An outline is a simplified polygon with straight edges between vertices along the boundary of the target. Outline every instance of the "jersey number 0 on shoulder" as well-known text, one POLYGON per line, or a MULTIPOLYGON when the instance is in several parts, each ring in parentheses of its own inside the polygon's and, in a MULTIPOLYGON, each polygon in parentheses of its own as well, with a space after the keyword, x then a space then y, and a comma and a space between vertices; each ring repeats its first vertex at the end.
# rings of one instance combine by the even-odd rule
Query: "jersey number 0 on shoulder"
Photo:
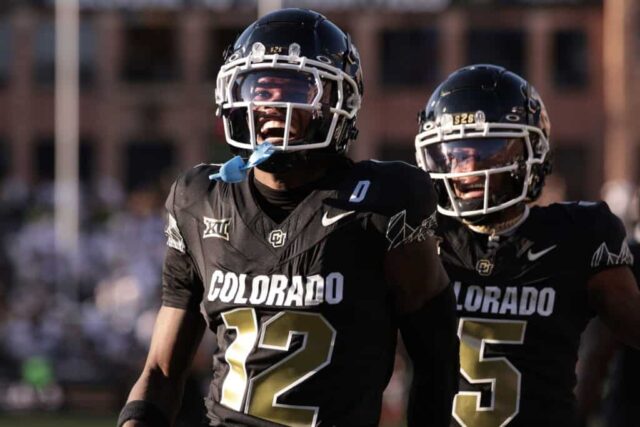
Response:
POLYGON ((458 334, 460 338, 460 366, 461 374, 472 384, 491 382, 491 406, 480 406, 481 393, 477 392, 462 391, 455 396, 453 406, 453 416, 463 427, 502 427, 507 425, 517 414, 519 410, 521 375, 517 368, 505 357, 486 357, 485 352, 485 344, 523 344, 527 321, 512 321, 491 319, 461 318, 459 323, 458 334))
POLYGON ((229 371, 223 383, 220 403, 230 408, 253 416, 289 426, 303 427, 315 425, 318 407, 285 405, 277 402, 278 396, 306 380, 330 362, 336 333, 333 327, 318 313, 293 312, 289 311, 280 312, 265 322, 259 331, 255 309, 251 308, 239 308, 221 314, 227 329, 235 329, 237 336, 225 352, 225 358, 229 366, 229 371), (261 348, 288 352, 293 335, 304 335, 303 343, 301 347, 278 363, 251 378, 247 375, 245 363, 249 355, 256 345, 261 348))

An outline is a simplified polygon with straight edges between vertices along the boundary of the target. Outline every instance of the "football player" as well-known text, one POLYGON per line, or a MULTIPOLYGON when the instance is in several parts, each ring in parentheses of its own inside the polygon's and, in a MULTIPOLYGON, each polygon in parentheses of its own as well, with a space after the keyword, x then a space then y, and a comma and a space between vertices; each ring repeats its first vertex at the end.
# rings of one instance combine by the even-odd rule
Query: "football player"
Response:
POLYGON ((415 364, 412 387, 419 398, 409 409, 410 425, 448 426, 452 399, 457 389, 458 351, 453 291, 438 256, 433 232, 436 198, 428 173, 403 163, 351 162, 345 155, 349 143, 357 134, 355 122, 363 91, 360 58, 348 35, 317 12, 286 8, 268 15, 251 24, 228 50, 217 79, 216 98, 228 144, 239 155, 222 166, 200 165, 184 174, 174 184, 168 198, 168 247, 163 272, 163 304, 158 316, 146 365, 119 417, 120 426, 170 426, 178 408, 185 375, 206 324, 217 337, 217 348, 213 360, 213 376, 206 404, 210 426, 377 426, 382 396, 392 370, 398 327, 415 364))
POLYGON ((420 129, 415 141, 418 165, 430 173, 438 195, 438 231, 440 255, 454 287, 459 318, 458 333, 460 340, 460 390, 454 399, 452 425, 472 427, 525 426, 572 426, 575 418, 574 403, 575 367, 580 336, 588 320, 596 314, 621 338, 634 345, 640 344, 640 296, 629 266, 632 260, 622 224, 603 202, 560 203, 544 207, 528 206, 539 196, 550 168, 549 153, 550 122, 541 98, 527 81, 501 67, 490 65, 472 65, 454 72, 437 88, 419 116, 420 129))

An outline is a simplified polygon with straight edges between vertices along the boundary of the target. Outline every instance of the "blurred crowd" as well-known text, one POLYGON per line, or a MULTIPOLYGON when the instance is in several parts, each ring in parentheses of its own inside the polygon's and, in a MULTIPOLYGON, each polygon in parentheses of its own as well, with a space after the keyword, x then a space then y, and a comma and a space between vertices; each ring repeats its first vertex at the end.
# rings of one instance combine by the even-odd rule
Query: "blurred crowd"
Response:
POLYGON ((90 191, 82 189, 78 250, 73 253, 58 253, 55 245, 52 183, 43 183, 32 188, 10 179, 0 184, 0 409, 26 409, 65 406, 65 391, 75 385, 113 391, 131 386, 131 376, 137 374, 144 359, 159 300, 162 261, 165 249, 163 229, 163 200, 167 190, 159 185, 144 185, 125 193, 116 181, 105 179, 90 191))

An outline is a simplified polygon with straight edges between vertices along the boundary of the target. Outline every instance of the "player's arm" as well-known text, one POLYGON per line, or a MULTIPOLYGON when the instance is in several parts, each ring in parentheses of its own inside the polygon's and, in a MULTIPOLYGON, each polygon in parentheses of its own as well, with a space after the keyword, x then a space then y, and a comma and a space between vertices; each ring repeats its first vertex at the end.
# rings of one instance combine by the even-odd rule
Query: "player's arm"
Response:
POLYGON ((619 341, 614 338, 609 328, 604 325, 600 319, 596 317, 589 324, 583 333, 576 370, 577 381, 575 389, 576 401, 576 408, 581 421, 581 425, 587 425, 587 420, 599 412, 606 379, 607 379, 609 366, 611 361, 620 347, 619 341))
POLYGON ((436 237, 426 236, 424 241, 404 244, 393 249, 388 252, 385 261, 385 274, 388 281, 393 284, 395 297, 396 311, 401 314, 406 314, 416 312, 421 308, 431 299, 449 287, 449 279, 437 253, 436 237))
POLYGON ((413 365, 413 376, 407 412, 408 426, 448 426, 450 422, 452 401, 458 386, 459 364, 459 349, 456 331, 455 297, 447 276, 438 256, 435 238, 427 236, 424 241, 404 244, 392 249, 387 255, 385 263, 385 272, 387 279, 394 287, 400 330, 408 353, 413 365))
POLYGON ((155 326, 147 359, 142 373, 130 392, 123 414, 127 407, 132 409, 131 416, 137 417, 124 423, 124 427, 153 427, 162 425, 171 426, 179 409, 182 398, 183 390, 188 371, 203 334, 205 322, 200 312, 164 306, 159 311, 155 326))
POLYGON ((172 425, 181 404, 184 386, 189 369, 202 337, 205 326, 205 322, 200 312, 200 305, 204 290, 201 277, 181 232, 176 214, 176 194, 180 194, 183 199, 190 194, 184 188, 177 190, 177 181, 172 187, 166 205, 169 215, 166 229, 167 245, 162 274, 162 307, 158 314, 147 359, 142 373, 130 392, 127 403, 120 414, 118 425, 126 427, 163 427, 172 425))
POLYGON ((629 345, 640 348, 640 291, 630 268, 625 265, 606 269, 598 272, 591 277, 588 282, 588 289, 590 302, 604 323, 610 328, 617 338, 629 345))
POLYGON ((597 313, 605 325, 610 328, 614 335, 623 342, 635 347, 640 347, 640 292, 631 269, 634 257, 626 241, 626 231, 621 221, 610 210, 605 202, 577 205, 574 216, 579 232, 578 237, 581 241, 577 252, 583 257, 583 261, 588 267, 587 291, 590 305, 597 313))

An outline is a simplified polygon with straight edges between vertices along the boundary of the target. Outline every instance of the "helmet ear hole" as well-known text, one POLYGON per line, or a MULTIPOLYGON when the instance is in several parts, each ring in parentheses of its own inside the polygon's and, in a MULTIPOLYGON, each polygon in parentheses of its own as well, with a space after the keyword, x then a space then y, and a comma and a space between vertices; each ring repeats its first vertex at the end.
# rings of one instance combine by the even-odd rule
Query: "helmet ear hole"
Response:
POLYGON ((359 133, 359 129, 355 126, 355 123, 352 123, 349 130, 349 140, 356 140, 359 133))
POLYGON ((538 199, 540 196, 545 183, 546 175, 550 174, 551 170, 551 163, 546 161, 542 164, 538 164, 533 166, 530 180, 527 193, 527 202, 532 202, 538 199))

